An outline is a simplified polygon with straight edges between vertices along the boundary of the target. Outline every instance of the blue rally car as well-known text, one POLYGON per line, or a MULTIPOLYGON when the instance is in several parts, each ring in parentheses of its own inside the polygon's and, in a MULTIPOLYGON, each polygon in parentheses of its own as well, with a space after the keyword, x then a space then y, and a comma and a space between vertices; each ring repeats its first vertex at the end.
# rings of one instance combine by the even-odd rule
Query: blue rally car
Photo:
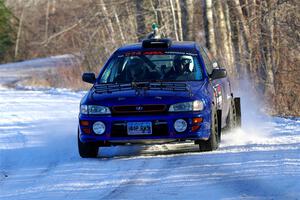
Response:
POLYGON ((78 135, 78 145, 80 157, 96 157, 100 148, 98 147, 139 143, 154 143, 177 142, 189 140, 194 141, 199 147, 200 151, 211 151, 218 148, 221 138, 221 129, 230 129, 241 125, 240 98, 234 98, 226 70, 217 66, 207 54, 207 50, 194 42, 173 42, 169 39, 146 39, 140 43, 127 45, 116 50, 108 60, 97 77, 92 73, 83 73, 82 80, 94 85, 83 98, 80 104, 78 135))

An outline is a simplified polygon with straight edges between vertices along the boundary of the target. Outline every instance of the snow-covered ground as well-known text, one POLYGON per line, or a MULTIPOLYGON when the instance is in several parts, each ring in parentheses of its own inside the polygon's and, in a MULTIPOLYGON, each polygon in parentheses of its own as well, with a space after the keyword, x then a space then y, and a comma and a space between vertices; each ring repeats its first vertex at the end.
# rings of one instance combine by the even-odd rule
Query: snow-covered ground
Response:
POLYGON ((0 88, 0 199, 65 199, 232 199, 300 199, 300 119, 274 118, 262 117, 255 115, 249 116, 245 113, 243 129, 236 130, 223 136, 223 141, 218 151, 203 153, 197 152, 198 148, 192 143, 140 146, 111 147, 103 148, 98 158, 94 159, 81 159, 77 152, 77 141, 76 134, 77 124, 78 104, 83 93, 75 93, 65 90, 11 90, 0 88))

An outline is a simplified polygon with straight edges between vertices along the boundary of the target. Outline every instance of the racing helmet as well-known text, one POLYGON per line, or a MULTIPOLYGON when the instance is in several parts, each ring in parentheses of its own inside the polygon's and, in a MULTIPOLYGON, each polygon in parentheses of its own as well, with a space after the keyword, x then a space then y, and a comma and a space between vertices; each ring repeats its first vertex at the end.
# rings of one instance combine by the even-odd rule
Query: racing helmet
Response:
POLYGON ((173 66, 174 64, 174 69, 177 73, 192 72, 194 68, 194 64, 192 56, 186 55, 177 55, 174 57, 173 64, 174 62, 173 66))
POLYGON ((194 68, 194 64, 193 57, 188 55, 184 55, 182 56, 181 57, 181 62, 185 69, 185 71, 192 72, 193 72, 194 68))

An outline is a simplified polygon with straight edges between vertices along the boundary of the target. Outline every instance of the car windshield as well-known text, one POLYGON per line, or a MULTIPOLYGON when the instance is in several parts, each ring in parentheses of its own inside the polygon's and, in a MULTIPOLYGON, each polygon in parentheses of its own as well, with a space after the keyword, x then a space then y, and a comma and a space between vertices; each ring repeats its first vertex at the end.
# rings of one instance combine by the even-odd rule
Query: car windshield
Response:
POLYGON ((108 63, 107 67, 100 78, 99 83, 125 83, 138 82, 149 81, 153 82, 158 81, 195 81, 202 80, 202 71, 196 55, 194 54, 174 53, 170 54, 158 52, 147 52, 139 53, 132 52, 122 55, 116 56, 108 63))

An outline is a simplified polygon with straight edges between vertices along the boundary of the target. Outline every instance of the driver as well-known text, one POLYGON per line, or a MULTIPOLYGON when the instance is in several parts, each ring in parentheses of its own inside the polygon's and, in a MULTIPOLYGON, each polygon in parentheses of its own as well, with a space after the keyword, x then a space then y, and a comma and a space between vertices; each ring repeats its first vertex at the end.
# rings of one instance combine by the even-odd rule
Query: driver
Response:
POLYGON ((145 71, 146 67, 144 65, 143 61, 139 58, 132 58, 134 59, 130 60, 127 66, 127 67, 129 74, 129 79, 132 81, 143 80, 145 75, 145 71))
POLYGON ((129 73, 129 77, 130 81, 149 81, 158 79, 160 76, 160 74, 154 70, 155 71, 150 71, 143 60, 140 58, 136 57, 129 61, 127 68, 129 73))

